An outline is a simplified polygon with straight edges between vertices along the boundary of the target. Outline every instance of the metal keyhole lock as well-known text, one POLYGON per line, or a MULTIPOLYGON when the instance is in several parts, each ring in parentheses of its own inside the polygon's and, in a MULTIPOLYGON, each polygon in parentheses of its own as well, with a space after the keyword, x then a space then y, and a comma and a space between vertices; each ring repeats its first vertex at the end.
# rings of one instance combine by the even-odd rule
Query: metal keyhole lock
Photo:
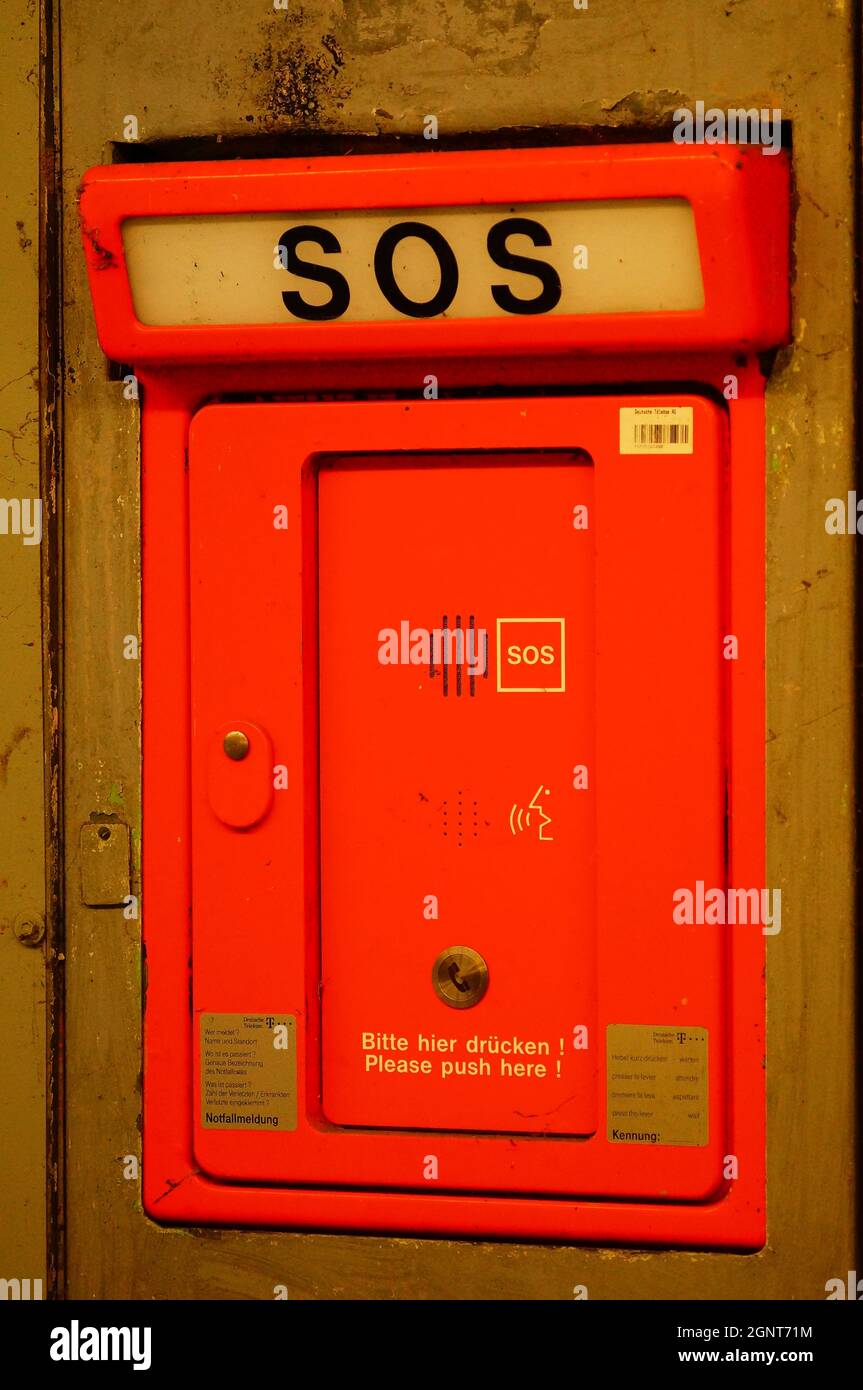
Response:
POLYGON ((469 1008, 479 1003, 487 991, 489 980, 489 970, 484 958, 475 950, 466 946, 456 946, 445 949, 437 958, 432 969, 432 984, 439 998, 451 1008, 469 1008))

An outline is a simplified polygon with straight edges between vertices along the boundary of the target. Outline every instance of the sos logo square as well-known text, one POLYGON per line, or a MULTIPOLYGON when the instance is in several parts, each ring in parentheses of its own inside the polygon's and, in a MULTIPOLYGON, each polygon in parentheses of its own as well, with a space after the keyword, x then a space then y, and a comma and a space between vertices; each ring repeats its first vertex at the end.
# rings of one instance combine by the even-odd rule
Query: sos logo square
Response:
POLYGON ((561 618, 498 618, 497 623, 497 691, 507 693, 563 693, 565 689, 565 620, 561 618))

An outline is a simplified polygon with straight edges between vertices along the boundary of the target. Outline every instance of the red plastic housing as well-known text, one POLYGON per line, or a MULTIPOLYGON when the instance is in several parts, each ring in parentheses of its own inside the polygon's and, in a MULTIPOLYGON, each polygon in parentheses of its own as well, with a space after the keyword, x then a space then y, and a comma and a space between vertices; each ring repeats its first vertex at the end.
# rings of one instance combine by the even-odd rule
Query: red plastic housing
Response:
POLYGON ((92 170, 81 205, 100 341, 110 355, 133 363, 143 387, 143 916, 147 961, 144 1104, 144 1203, 152 1218, 167 1221, 756 1249, 765 1241, 763 929, 675 921, 673 895, 683 888, 764 888, 764 381, 751 353, 787 338, 787 160, 743 148, 647 147, 92 170), (145 327, 133 318, 119 231, 125 216, 536 201, 685 196, 695 210, 706 302, 699 313, 347 324, 145 327), (200 1086, 200 1020, 215 1014, 290 1019, 295 1116, 268 1133, 207 1122, 200 1086), (617 1138, 609 1114, 609 1066, 622 1025, 651 1026, 705 1048, 706 1083, 677 1141, 617 1138), (475 948, 489 964, 489 991, 474 1008, 449 1009, 432 988, 432 962, 457 943, 475 948), (687 452, 632 450, 630 412, 673 409, 688 421, 687 452), (446 666, 419 639, 435 629, 471 633, 474 658, 446 666), (471 1038, 548 1042, 547 1050, 468 1048, 471 1038), (248 737, 248 759, 226 759, 225 734, 248 737), (441 400, 421 398, 427 372, 440 373, 441 400), (484 1058, 490 1068, 443 1072, 442 1063, 484 1058), (400 1058, 431 1062, 431 1070, 388 1068, 400 1058))

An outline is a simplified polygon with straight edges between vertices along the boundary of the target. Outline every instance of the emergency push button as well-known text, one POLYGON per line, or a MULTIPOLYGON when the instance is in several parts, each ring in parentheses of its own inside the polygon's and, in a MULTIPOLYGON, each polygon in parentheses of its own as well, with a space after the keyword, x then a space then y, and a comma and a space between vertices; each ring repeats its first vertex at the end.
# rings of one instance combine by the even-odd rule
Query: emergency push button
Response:
POLYGON ((470 947, 456 946, 443 951, 435 962, 432 973, 433 986, 439 998, 448 1005, 455 1008, 469 1008, 479 1003, 487 991, 489 980, 488 966, 482 956, 470 947))

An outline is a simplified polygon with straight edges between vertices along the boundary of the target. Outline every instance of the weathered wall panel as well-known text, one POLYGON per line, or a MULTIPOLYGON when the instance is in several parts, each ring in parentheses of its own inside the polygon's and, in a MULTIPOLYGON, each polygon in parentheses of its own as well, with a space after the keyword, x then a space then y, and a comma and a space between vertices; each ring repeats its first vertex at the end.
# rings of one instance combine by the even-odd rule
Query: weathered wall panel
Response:
POLYGON ((11 3, 0 12, 0 122, 5 133, 0 201, 0 280, 5 288, 0 305, 0 698, 0 1094, 4 1099, 0 1130, 0 1171, 4 1185, 0 1226, 0 1278, 44 1281, 46 1277, 46 1179, 45 956, 37 937, 45 912, 44 789, 41 613, 41 513, 39 429, 39 12, 23 3, 11 3))

